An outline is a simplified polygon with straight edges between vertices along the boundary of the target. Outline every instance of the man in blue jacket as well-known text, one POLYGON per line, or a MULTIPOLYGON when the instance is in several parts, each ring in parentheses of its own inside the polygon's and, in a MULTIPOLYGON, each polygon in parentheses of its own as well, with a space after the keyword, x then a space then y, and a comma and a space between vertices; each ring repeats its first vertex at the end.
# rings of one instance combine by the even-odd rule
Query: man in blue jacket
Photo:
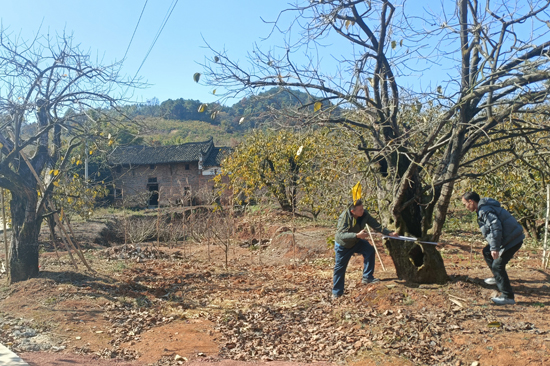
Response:
POLYGON ((395 236, 396 234, 385 228, 363 208, 362 202, 359 198, 345 210, 340 216, 338 222, 337 231, 335 237, 335 264, 333 278, 333 285, 332 294, 333 298, 337 298, 343 295, 344 290, 345 274, 348 264, 353 254, 356 253, 363 255, 364 261, 363 276, 362 283, 364 284, 380 282, 374 277, 375 259, 375 250, 366 239, 369 235, 365 228, 367 224, 376 231, 388 235, 395 236))
POLYGON ((499 202, 490 198, 482 198, 475 192, 467 192, 462 197, 462 202, 469 211, 477 213, 478 224, 483 235, 489 244, 483 250, 483 256, 494 276, 485 280, 486 284, 496 284, 502 295, 491 299, 497 305, 515 304, 514 295, 506 269, 506 265, 522 245, 525 237, 522 226, 516 220, 508 211, 501 207, 499 202))

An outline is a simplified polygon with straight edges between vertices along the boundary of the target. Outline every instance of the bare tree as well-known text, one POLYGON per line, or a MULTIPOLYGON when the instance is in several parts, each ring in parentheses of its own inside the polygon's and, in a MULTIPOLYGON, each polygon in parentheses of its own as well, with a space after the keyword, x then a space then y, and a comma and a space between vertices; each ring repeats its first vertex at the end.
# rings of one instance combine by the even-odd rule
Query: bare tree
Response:
POLYGON ((38 235, 44 215, 48 213, 48 202, 55 187, 57 174, 46 174, 52 171, 62 171, 75 162, 71 160, 72 154, 85 140, 91 147, 97 140, 109 138, 101 133, 102 124, 101 111, 115 106, 120 99, 114 96, 117 92, 121 93, 134 83, 123 81, 118 74, 121 64, 102 65, 74 44, 71 36, 45 37, 38 36, 29 43, 0 30, 0 141, 3 155, 0 164, 0 186, 9 190, 12 196, 10 203, 13 230, 11 241, 9 282, 16 282, 36 276, 38 272, 38 235), (37 181, 36 176, 45 183, 37 181))
MULTIPOLYGON (((534 113, 547 101, 550 60, 548 34, 548 0, 479 2, 475 0, 458 0, 441 3, 441 11, 419 14, 418 3, 348 0, 299 1, 281 13, 274 24, 272 38, 280 31, 284 37, 282 52, 255 47, 246 64, 238 63, 224 50, 213 50, 212 58, 205 62, 206 83, 225 88, 224 97, 232 97, 266 87, 300 88, 315 97, 301 109, 305 123, 323 123, 342 127, 354 132, 359 142, 359 149, 369 157, 371 177, 378 190, 378 201, 383 214, 400 232, 435 241, 439 240, 455 184, 459 178, 490 173, 493 169, 471 172, 476 158, 488 153, 481 148, 495 136, 511 140, 534 131, 549 131, 546 125, 517 121, 511 131, 502 127, 514 116, 524 113, 534 113), (423 74, 434 71, 441 64, 445 64, 448 81, 424 90, 408 90, 397 82, 413 75, 420 79, 423 74), (330 53, 337 61, 337 70, 326 66, 319 55, 330 53), (295 55, 306 55, 308 62, 296 60, 295 55)), ((399 276, 415 282, 445 282, 447 277, 442 258, 433 246, 398 242, 390 239, 387 244, 399 276)), ((511 142, 506 149, 515 148, 511 142)))

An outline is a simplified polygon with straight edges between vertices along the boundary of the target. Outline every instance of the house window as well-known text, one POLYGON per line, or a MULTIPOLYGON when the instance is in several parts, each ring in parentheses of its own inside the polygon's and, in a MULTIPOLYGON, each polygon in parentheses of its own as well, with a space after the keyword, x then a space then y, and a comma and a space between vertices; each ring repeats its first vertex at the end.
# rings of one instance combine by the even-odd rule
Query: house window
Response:
POLYGON ((148 179, 148 183, 157 183, 157 177, 149 177, 148 179))
POLYGON ((190 170, 190 165, 189 164, 185 164, 185 170, 190 170))
POLYGON ((149 169, 154 170, 156 166, 154 165, 156 164, 150 164, 149 167, 149 169))

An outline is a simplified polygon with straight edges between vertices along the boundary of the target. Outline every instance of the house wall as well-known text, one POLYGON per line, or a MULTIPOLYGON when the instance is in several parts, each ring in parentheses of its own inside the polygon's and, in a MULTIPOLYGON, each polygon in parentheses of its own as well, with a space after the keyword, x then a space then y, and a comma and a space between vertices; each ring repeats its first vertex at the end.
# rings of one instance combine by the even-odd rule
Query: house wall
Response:
POLYGON ((126 205, 131 206, 142 207, 148 205, 149 187, 158 183, 158 188, 160 192, 160 206, 175 205, 205 204, 206 196, 211 195, 214 184, 212 180, 213 175, 207 176, 200 175, 200 171, 198 167, 198 162, 186 164, 182 163, 169 164, 143 165, 130 167, 121 167, 119 172, 114 168, 113 175, 115 186, 118 194, 122 193, 126 205), (152 178, 156 178, 156 182, 151 182, 152 178), (185 170, 186 165, 189 165, 189 170, 185 170))

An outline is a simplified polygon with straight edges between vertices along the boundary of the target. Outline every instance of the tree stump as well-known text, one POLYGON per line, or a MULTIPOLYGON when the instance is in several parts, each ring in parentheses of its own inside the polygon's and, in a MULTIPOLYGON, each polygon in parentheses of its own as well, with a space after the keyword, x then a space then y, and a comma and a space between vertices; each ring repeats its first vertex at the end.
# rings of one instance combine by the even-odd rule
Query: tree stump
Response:
POLYGON ((389 239, 385 242, 394 263, 398 278, 414 283, 423 284, 443 284, 447 282, 448 278, 442 257, 434 245, 398 240, 389 239))

